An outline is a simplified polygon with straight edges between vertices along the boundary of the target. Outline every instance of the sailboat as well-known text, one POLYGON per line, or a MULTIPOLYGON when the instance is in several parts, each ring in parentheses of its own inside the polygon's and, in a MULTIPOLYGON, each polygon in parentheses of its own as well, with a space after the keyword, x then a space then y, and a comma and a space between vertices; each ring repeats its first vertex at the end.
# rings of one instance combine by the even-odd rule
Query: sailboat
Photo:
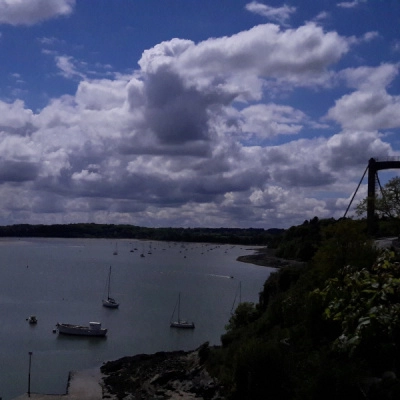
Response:
POLYGON ((102 300, 103 304, 104 307, 113 308, 117 308, 119 307, 119 303, 112 297, 111 298, 110 293, 111 287, 110 289, 111 283, 111 267, 110 265, 107 283, 107 296, 106 298, 102 300))
POLYGON ((194 323, 193 322, 189 322, 185 320, 180 319, 180 294, 179 292, 178 300, 175 306, 173 313, 171 317, 170 327, 186 329, 194 329, 195 327, 194 323), (175 321, 173 320, 175 312, 176 310, 177 312, 178 319, 175 321))
POLYGON ((242 302, 241 297, 241 282, 240 280, 237 291, 236 292, 234 300, 232 305, 231 312, 232 316, 234 314, 235 306, 238 307, 241 303, 242 302), (236 306, 237 299, 239 297, 238 303, 236 306))
POLYGON ((144 246, 143 244, 142 249, 143 249, 141 255, 140 253, 140 257, 143 257, 141 258, 145 257, 144 252, 144 246))
POLYGON ((118 243, 115 244, 115 249, 113 253, 113 255, 118 255, 118 243))

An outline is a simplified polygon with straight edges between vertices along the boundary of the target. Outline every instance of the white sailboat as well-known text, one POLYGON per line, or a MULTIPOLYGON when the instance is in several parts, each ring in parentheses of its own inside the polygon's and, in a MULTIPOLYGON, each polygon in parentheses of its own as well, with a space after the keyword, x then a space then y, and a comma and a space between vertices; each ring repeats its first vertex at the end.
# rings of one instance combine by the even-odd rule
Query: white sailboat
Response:
POLYGON ((193 322, 189 322, 180 318, 180 294, 179 292, 178 300, 175 306, 173 313, 171 317, 170 327, 186 329, 194 329, 195 327, 194 323, 193 322), (174 317, 176 310, 178 319, 174 321, 174 317))
POLYGON ((141 252, 140 257, 144 258, 145 257, 144 252, 144 244, 142 247, 142 254, 141 252))
POLYGON ((110 265, 107 283, 107 296, 106 298, 102 300, 103 304, 103 306, 110 308, 117 308, 119 307, 119 303, 112 297, 110 296, 111 290, 111 267, 110 265))

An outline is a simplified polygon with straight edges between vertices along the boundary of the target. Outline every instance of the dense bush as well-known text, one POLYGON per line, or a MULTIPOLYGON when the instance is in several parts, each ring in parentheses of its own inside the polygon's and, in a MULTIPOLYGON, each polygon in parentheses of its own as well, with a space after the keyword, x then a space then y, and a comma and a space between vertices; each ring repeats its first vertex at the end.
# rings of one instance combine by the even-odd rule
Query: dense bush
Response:
POLYGON ((352 355, 366 357, 374 368, 397 368, 397 358, 393 355, 400 354, 398 347, 400 336, 400 268, 399 263, 395 261, 395 255, 393 251, 385 250, 372 267, 359 270, 351 266, 347 266, 338 271, 337 276, 328 280, 324 289, 315 289, 314 294, 321 296, 326 306, 324 313, 325 318, 337 322, 341 328, 341 335, 335 339, 333 345, 336 350, 346 352, 352 355))
MULTIPOLYGON (((356 220, 331 221, 318 228, 319 244, 311 261, 305 267, 287 267, 273 273, 265 283, 257 305, 246 304, 237 309, 227 326, 227 332, 222 337, 222 347, 213 355, 214 373, 222 378, 228 390, 227 399, 253 399, 333 400, 346 398, 359 399, 388 399, 400 392, 400 384, 396 377, 400 355, 400 268, 395 251, 379 252, 365 233, 365 225, 356 220), (389 375, 390 380, 381 378, 389 375)), ((290 241, 301 239, 293 229, 288 237, 290 241)))

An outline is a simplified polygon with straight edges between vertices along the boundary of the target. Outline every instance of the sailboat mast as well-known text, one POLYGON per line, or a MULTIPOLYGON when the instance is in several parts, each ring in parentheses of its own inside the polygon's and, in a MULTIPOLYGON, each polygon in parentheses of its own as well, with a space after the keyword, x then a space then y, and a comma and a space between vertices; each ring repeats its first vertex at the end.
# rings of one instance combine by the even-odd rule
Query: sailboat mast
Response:
POLYGON ((235 295, 231 310, 231 313, 232 315, 235 308, 237 299, 239 296, 239 301, 237 305, 238 306, 240 305, 242 301, 241 296, 241 281, 240 281, 237 289, 235 295))
POLYGON ((108 285, 108 294, 107 296, 109 300, 110 297, 110 292, 111 276, 111 265, 109 269, 108 285))
POLYGON ((179 292, 178 301, 178 322, 180 322, 180 294, 179 292))

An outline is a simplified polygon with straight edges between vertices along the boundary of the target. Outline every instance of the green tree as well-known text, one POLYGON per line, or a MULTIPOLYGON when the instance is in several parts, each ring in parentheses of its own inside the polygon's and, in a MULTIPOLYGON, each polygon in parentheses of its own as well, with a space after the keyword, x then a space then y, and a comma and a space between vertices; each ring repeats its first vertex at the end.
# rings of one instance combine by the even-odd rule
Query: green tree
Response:
POLYGON ((334 348, 352 354, 357 353, 372 362, 375 367, 388 368, 393 368, 399 355, 398 343, 400 338, 400 268, 395 259, 395 253, 386 249, 371 267, 357 269, 349 265, 338 271, 336 276, 327 280, 326 285, 322 290, 317 289, 313 293, 321 296, 325 304, 324 317, 329 320, 335 321, 341 326, 341 334, 334 342, 334 348))
POLYGON ((361 267, 372 264, 376 258, 377 252, 372 240, 368 236, 365 230, 365 225, 363 221, 356 221, 349 219, 345 219, 337 222, 324 228, 322 232, 322 241, 320 246, 313 259, 317 269, 324 272, 321 276, 329 276, 339 269, 349 264, 355 267, 361 267))
POLYGON ((228 331, 240 328, 245 327, 252 322, 258 317, 258 312, 253 302, 244 302, 239 304, 229 321, 229 323, 226 327, 227 332, 228 331))
MULTIPOLYGON (((375 198, 375 211, 377 215, 381 217, 396 218, 400 218, 400 177, 395 177, 388 181, 388 182, 382 189, 381 193, 377 194, 375 198)), ((362 216, 366 214, 367 210, 368 198, 364 198, 364 199, 360 201, 356 207, 356 213, 358 216, 362 216)))

